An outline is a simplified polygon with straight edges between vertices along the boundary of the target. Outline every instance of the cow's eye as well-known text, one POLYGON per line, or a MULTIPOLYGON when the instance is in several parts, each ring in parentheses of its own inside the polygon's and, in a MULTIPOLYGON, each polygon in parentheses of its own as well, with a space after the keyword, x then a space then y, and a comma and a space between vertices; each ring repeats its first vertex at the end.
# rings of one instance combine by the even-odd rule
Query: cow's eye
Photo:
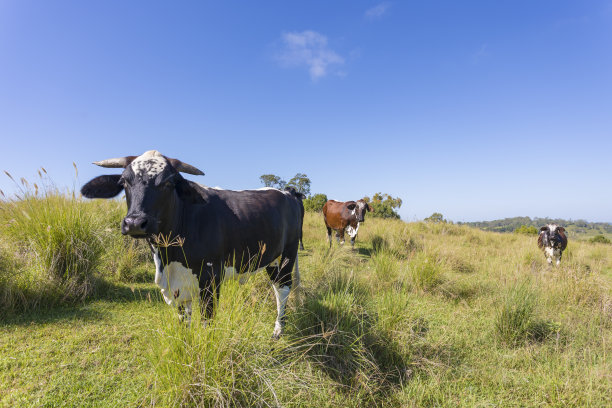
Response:
POLYGON ((123 186, 126 187, 129 185, 129 184, 125 178, 121 177, 118 181, 118 184, 123 186))

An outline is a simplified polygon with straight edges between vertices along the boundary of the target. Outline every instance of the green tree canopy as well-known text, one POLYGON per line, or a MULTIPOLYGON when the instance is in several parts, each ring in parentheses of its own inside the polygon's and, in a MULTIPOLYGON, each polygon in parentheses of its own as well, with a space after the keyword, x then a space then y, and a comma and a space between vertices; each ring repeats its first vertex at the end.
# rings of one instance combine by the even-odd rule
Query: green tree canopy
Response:
POLYGON ((443 214, 442 214, 438 212, 434 212, 432 215, 424 219, 425 222, 436 223, 447 223, 447 220, 444 219, 443 214))
POLYGON ((367 202, 373 210, 373 216, 383 218, 394 218, 399 219, 400 217, 396 210, 400 208, 402 204, 402 201, 399 197, 395 198, 388 194, 378 192, 371 198, 367 196, 362 199, 367 202))
POLYGON ((319 193, 307 198, 303 201, 305 211, 318 212, 322 211, 323 206, 328 200, 327 195, 319 193))
POLYGON ((280 177, 273 174, 264 174, 259 177, 260 180, 262 184, 266 187, 270 187, 282 189, 286 186, 287 183, 282 179, 280 177))
POLYGON ((308 197, 310 194, 310 187, 311 181, 306 174, 298 173, 285 185, 293 187, 299 192, 303 194, 308 197))

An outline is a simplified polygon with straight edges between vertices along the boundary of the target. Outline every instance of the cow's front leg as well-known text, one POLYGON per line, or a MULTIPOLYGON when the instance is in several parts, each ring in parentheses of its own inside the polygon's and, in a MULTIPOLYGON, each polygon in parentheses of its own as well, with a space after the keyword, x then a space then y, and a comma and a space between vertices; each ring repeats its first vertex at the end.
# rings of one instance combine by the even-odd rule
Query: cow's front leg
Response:
POLYGON ((339 231, 339 235, 340 239, 339 243, 343 245, 345 242, 344 233, 344 229, 343 229, 339 231))
POLYGON ((553 248, 547 247, 545 249, 545 253, 547 260, 548 265, 552 265, 552 262, 554 254, 553 248))
POLYGON ((212 319, 214 315, 214 309, 215 303, 218 303, 219 295, 219 283, 221 283, 216 281, 212 282, 205 286, 205 288, 200 291, 200 304, 202 316, 206 320, 212 319))
POLYGON ((192 307, 192 301, 188 301, 178 307, 178 309, 179 321, 184 322, 185 322, 189 327, 191 323, 192 307))

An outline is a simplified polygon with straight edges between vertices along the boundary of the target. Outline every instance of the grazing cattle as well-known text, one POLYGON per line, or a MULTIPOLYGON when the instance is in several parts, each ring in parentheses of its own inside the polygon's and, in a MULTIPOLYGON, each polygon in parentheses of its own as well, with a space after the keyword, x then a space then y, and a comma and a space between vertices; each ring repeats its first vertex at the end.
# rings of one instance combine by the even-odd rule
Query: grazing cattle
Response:
POLYGON ((344 244, 344 232, 346 231, 351 238, 351 245, 354 246, 355 241, 360 223, 364 222, 365 212, 367 211, 371 212, 372 208, 363 200, 361 199, 357 201, 340 202, 333 200, 328 200, 323 207, 323 213, 325 225, 327 229, 327 238, 331 248, 331 230, 336 230, 336 237, 340 244, 344 244))
POLYGON ((206 187, 183 178, 179 172, 203 176, 201 171, 176 159, 168 158, 153 150, 138 156, 131 156, 94 162, 98 166, 124 169, 122 174, 97 176, 82 187, 82 195, 89 198, 112 198, 125 189, 127 213, 121 224, 121 232, 132 237, 146 239, 150 245, 156 269, 155 280, 166 302, 178 308, 180 318, 190 321, 192 304, 199 294, 205 318, 212 318, 214 298, 219 296, 219 285, 225 279, 265 268, 271 280, 277 303, 277 315, 273 335, 277 339, 283 331, 285 308, 291 286, 295 287, 299 284, 298 247, 302 233, 303 208, 301 201, 303 196, 293 190, 286 191, 270 188, 256 190, 234 191, 206 187), (295 275, 291 277, 295 263, 295 275))
POLYGON ((562 256, 562 252, 567 246, 567 238, 565 234, 565 229, 555 224, 549 224, 540 228, 540 232, 538 238, 538 247, 543 250, 547 258, 548 264, 552 264, 553 256, 556 260, 556 265, 559 265, 562 256))

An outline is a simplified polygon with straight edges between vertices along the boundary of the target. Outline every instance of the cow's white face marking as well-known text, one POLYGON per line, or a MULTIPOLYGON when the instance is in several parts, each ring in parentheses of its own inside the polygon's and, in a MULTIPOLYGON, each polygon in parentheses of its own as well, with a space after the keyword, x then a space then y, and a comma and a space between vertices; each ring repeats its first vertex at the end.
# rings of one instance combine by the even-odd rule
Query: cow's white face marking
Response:
POLYGON ((155 282, 160 288, 163 298, 168 305, 176 306, 187 305, 190 309, 192 301, 198 298, 199 290, 199 285, 197 277, 190 269, 185 267, 179 262, 174 261, 164 266, 159 255, 157 247, 154 251, 154 262, 156 267, 155 282))
POLYGON ((272 284, 276 298, 277 306, 277 318, 275 322, 275 327, 273 333, 273 338, 278 338, 282 333, 284 324, 283 319, 285 312, 286 305, 290 291, 290 286, 279 286, 276 284, 272 284))
POLYGON ((161 153, 155 150, 151 150, 144 153, 132 161, 131 167, 136 176, 141 177, 145 176, 154 177, 163 171, 167 167, 168 163, 161 153))
POLYGON ((356 228, 354 228, 350 225, 346 227, 346 231, 351 238, 355 238, 357 234, 359 227, 360 223, 357 223, 357 224, 356 228))
POLYGON ((550 229, 551 233, 554 233, 558 227, 556 224, 549 224, 548 227, 550 229))

